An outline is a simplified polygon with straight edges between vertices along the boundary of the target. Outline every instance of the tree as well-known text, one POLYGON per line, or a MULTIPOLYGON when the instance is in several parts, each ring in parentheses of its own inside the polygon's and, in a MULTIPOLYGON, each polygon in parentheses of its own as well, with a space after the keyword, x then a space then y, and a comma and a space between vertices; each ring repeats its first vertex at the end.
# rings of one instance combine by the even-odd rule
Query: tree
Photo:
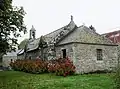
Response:
POLYGON ((18 49, 24 49, 27 44, 29 40, 30 39, 25 39, 18 45, 18 49))
POLYGON ((14 50, 17 46, 18 42, 17 44, 17 38, 21 36, 20 34, 23 32, 25 34, 27 32, 26 29, 26 25, 25 27, 23 19, 26 13, 25 12, 23 8, 24 7, 20 7, 12 6, 12 0, 0 0, 0 56, 4 54, 8 51, 14 50))

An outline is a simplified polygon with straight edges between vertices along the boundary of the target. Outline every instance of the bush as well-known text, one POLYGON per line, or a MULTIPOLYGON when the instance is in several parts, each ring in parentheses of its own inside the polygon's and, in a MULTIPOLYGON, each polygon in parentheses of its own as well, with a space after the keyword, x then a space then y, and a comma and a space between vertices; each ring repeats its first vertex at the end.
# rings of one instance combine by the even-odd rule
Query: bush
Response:
POLYGON ((47 73, 45 72, 55 73, 57 75, 64 76, 71 75, 75 73, 75 65, 74 67, 72 60, 71 62, 69 58, 63 59, 64 58, 59 58, 59 59, 48 61, 44 61, 39 59, 35 60, 16 60, 15 62, 11 62, 10 65, 12 68, 13 69, 18 71, 22 71, 30 73, 38 73, 36 74, 41 73, 47 73))
POLYGON ((69 58, 63 59, 65 58, 58 58, 60 59, 53 60, 50 62, 49 62, 48 66, 48 70, 49 72, 53 72, 57 75, 64 76, 73 75, 75 72, 75 65, 74 67, 72 60, 71 62, 69 58))
POLYGON ((13 63, 12 61, 10 64, 10 65, 14 70, 27 72, 32 73, 43 73, 47 72, 47 68, 48 62, 47 61, 37 60, 17 60, 13 63))

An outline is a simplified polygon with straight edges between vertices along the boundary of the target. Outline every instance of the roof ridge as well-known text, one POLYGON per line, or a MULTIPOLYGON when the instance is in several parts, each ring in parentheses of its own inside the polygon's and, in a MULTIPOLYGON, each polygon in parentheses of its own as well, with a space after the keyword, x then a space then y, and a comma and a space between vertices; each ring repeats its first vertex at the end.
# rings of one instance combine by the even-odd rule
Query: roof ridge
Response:
POLYGON ((62 27, 49 33, 43 36, 46 36, 59 30, 67 26, 68 25, 66 25, 62 27))
POLYGON ((60 28, 49 33, 43 36, 46 36, 59 30, 67 26, 72 22, 77 26, 73 20, 72 20, 69 22, 70 23, 60 28))

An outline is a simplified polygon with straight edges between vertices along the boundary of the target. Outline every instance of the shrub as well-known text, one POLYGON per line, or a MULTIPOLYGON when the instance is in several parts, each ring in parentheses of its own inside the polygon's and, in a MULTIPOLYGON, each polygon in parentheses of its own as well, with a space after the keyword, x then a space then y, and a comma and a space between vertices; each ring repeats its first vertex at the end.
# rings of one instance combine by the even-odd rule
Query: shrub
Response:
POLYGON ((47 68, 48 62, 47 61, 37 60, 17 60, 13 63, 12 61, 10 64, 11 67, 15 70, 27 72, 32 73, 43 73, 47 72, 47 68))
POLYGON ((44 61, 39 59, 33 60, 16 60, 15 62, 11 62, 10 65, 14 70, 27 72, 30 73, 47 73, 45 72, 55 73, 57 75, 64 76, 71 75, 75 73, 75 65, 74 67, 72 60, 71 62, 69 58, 62 59, 64 58, 59 58, 59 59, 48 61, 44 61))
POLYGON ((69 58, 64 58, 66 59, 62 58, 60 58, 55 60, 54 60, 50 62, 49 61, 48 67, 48 71, 51 72, 55 72, 56 75, 65 76, 71 75, 75 73, 75 65, 74 67, 72 60, 71 62, 69 58))

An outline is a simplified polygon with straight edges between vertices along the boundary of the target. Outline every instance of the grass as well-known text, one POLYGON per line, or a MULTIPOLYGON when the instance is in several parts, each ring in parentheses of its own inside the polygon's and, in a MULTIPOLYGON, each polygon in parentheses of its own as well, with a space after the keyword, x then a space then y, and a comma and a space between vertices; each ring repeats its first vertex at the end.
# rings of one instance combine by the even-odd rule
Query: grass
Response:
POLYGON ((30 74, 22 72, 14 71, 1 71, 0 74, 0 89, 112 89, 113 85, 113 79, 111 77, 112 74, 91 74, 81 75, 67 76, 69 77, 56 76, 53 74, 30 74))

